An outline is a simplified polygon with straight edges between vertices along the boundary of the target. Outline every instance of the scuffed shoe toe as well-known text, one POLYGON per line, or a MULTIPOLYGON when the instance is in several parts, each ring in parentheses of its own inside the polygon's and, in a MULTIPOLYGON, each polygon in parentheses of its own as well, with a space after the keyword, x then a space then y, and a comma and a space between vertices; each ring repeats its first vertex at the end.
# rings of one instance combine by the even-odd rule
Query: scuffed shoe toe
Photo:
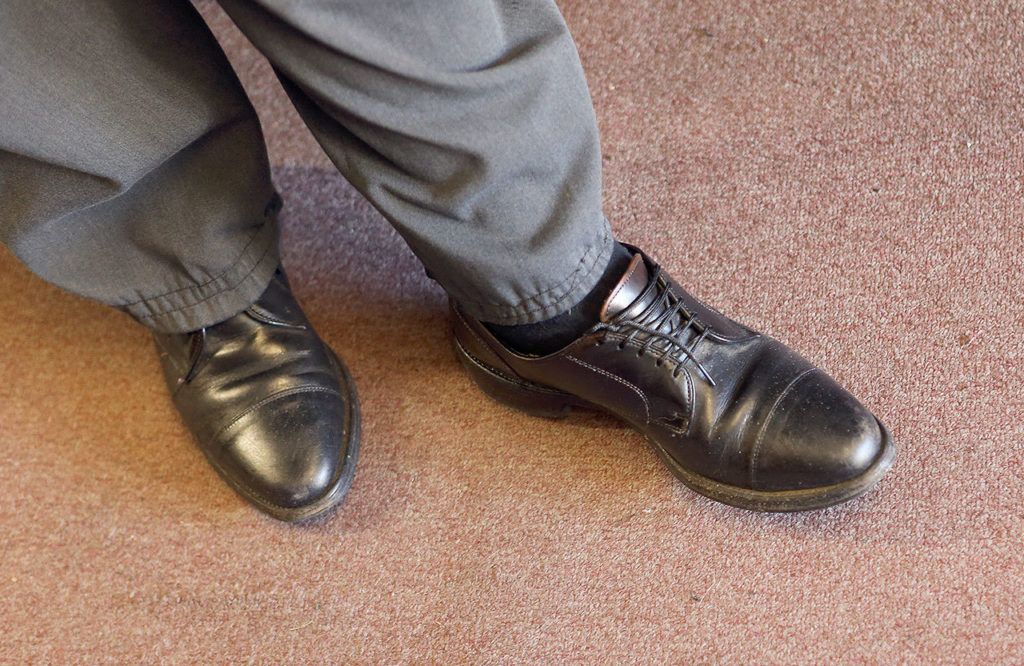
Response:
POLYGON ((811 370, 803 375, 776 404, 756 442, 751 455, 751 487, 766 491, 795 490, 830 486, 850 481, 867 473, 883 453, 886 438, 877 419, 851 395, 820 370, 811 370))

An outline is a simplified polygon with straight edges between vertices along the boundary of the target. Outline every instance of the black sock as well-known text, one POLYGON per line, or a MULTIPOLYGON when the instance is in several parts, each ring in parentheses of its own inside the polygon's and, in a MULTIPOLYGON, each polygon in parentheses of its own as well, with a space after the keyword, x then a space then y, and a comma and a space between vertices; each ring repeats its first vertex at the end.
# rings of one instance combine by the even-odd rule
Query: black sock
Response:
POLYGON ((586 296, 569 310, 552 318, 531 324, 515 325, 501 325, 485 323, 486 327, 501 341, 518 352, 539 355, 551 353, 564 347, 578 338, 598 321, 601 308, 610 292, 626 271, 632 258, 631 252, 616 242, 609 262, 601 278, 586 296))

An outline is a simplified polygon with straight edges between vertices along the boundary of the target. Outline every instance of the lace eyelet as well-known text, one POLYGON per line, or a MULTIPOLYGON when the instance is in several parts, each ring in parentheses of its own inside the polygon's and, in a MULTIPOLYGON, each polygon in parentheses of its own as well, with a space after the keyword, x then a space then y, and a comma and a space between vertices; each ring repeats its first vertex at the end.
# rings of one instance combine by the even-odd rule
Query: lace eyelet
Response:
POLYGON ((616 348, 620 351, 631 345, 634 350, 638 348, 638 358, 649 352, 656 357, 656 367, 662 367, 667 363, 672 363, 671 376, 676 380, 686 368, 682 366, 692 362, 701 375, 712 387, 716 384, 695 354, 696 348, 707 338, 711 330, 707 324, 699 320, 696 313, 687 310, 684 303, 662 276, 660 267, 655 273, 654 280, 657 284, 655 299, 637 315, 632 318, 619 321, 615 326, 615 337, 620 338, 616 348))

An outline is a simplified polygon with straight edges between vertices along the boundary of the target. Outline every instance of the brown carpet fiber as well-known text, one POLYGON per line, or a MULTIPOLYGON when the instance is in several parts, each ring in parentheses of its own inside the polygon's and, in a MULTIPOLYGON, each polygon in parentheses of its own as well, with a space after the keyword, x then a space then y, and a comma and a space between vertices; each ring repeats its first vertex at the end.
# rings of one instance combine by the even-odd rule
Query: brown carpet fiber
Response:
POLYGON ((203 4, 264 117, 276 179, 287 200, 283 246, 298 294, 326 339, 347 358, 360 388, 366 421, 361 465, 346 506, 319 524, 297 528, 279 524, 243 504, 206 465, 166 397, 146 331, 122 316, 49 287, 4 253, 0 258, 3 346, 0 362, 1 661, 110 661, 411 662, 1021 663, 1024 659, 1024 296, 1024 179, 1024 33, 1020 2, 737 3, 567 0, 563 6, 584 60, 604 136, 607 212, 621 238, 648 248, 696 294, 793 345, 847 385, 890 425, 902 450, 894 470, 874 492, 846 506, 806 515, 765 516, 716 505, 683 488, 634 433, 605 417, 578 415, 563 423, 531 419, 487 401, 464 376, 448 348, 444 298, 394 232, 334 171, 287 103, 268 67, 216 9, 203 4))

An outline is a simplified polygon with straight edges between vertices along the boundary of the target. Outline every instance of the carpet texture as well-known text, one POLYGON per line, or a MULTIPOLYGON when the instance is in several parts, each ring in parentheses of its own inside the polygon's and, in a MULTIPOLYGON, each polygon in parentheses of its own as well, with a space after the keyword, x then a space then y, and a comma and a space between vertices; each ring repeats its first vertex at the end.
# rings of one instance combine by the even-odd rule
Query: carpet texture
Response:
POLYGON ((0 662, 67 661, 557 663, 1021 663, 1024 659, 1024 300, 1020 281, 1024 262, 1024 9, 1020 2, 628 2, 567 0, 562 4, 589 76, 604 140, 607 213, 619 237, 649 249, 695 294, 792 345, 844 383, 889 424, 901 449, 895 468, 876 490, 852 504, 811 514, 768 517, 720 506, 684 489, 633 432, 608 418, 579 414, 562 423, 531 419, 486 400, 462 373, 448 347, 444 297, 386 222, 337 175, 287 102, 268 67, 215 6, 200 4, 245 80, 264 121, 277 181, 285 197, 284 252, 296 291, 321 333, 347 360, 359 385, 366 420, 361 465, 346 506, 312 527, 283 526, 248 507, 219 480, 192 443, 165 393, 148 333, 122 315, 61 292, 32 276, 6 252, 0 255, 3 348, 0 357, 0 522, 0 662))

